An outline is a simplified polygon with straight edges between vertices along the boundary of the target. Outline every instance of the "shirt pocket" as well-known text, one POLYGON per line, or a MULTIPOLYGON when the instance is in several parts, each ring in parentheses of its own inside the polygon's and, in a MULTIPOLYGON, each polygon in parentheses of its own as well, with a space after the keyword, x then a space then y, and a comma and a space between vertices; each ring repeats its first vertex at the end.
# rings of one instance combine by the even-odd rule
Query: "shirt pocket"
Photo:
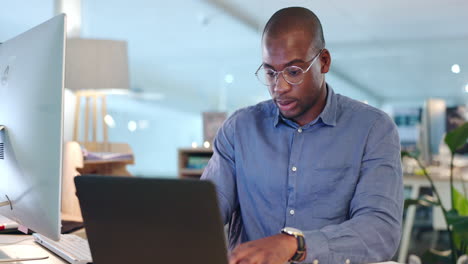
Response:
POLYGON ((355 180, 353 179, 352 166, 348 165, 344 165, 340 166, 319 167, 311 169, 310 174, 305 176, 309 179, 306 179, 308 190, 304 190, 308 197, 309 209, 312 213, 312 217, 316 218, 341 221, 348 215, 350 201, 355 188, 355 180))

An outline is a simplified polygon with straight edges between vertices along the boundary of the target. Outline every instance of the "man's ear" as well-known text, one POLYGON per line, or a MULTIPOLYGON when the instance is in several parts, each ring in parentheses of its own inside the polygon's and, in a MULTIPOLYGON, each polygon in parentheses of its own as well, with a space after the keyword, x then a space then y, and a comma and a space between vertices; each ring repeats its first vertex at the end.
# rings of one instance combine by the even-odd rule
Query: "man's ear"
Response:
POLYGON ((331 66, 331 56, 330 52, 326 49, 323 49, 322 53, 320 55, 320 59, 319 57, 321 64, 321 73, 324 74, 328 72, 331 66))

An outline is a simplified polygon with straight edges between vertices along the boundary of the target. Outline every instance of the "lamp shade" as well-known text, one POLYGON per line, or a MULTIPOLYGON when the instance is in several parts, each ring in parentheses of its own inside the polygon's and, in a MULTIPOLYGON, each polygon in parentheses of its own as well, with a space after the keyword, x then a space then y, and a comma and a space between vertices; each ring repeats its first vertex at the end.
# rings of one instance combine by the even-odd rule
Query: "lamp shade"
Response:
POLYGON ((129 89, 129 83, 127 45, 126 41, 74 38, 67 39, 65 66, 65 88, 75 91, 82 90, 119 89, 129 89))

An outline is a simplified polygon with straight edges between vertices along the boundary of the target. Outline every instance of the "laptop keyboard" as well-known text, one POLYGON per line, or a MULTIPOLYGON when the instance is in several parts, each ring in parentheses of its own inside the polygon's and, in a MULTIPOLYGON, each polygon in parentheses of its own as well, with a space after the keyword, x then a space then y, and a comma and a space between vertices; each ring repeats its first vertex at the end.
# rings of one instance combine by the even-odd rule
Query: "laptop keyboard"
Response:
POLYGON ((74 264, 83 264, 92 263, 92 260, 88 242, 87 240, 75 235, 69 234, 65 234, 60 236, 60 241, 54 241, 41 235, 37 233, 33 234, 36 242, 53 252, 64 259, 68 262, 74 264))

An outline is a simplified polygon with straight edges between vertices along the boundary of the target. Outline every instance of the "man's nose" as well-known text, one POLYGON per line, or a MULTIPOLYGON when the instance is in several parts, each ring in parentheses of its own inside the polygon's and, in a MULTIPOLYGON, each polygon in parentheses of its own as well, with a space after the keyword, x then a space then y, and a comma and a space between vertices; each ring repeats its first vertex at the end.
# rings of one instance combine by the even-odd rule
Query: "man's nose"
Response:
POLYGON ((274 92, 278 94, 282 94, 290 91, 291 90, 291 86, 285 79, 282 73, 279 73, 277 77, 274 88, 274 92))

